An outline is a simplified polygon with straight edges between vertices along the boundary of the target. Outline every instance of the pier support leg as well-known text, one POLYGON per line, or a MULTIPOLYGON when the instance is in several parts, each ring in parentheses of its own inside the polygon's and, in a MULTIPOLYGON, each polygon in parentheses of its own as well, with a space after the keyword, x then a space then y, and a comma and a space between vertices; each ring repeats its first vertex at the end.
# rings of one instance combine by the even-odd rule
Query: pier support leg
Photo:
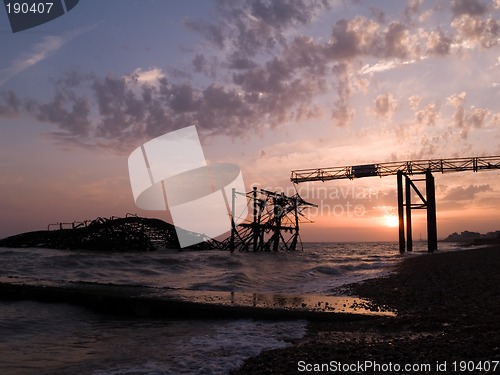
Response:
MULTIPOLYGON (((281 197, 279 198, 275 198, 274 206, 274 210, 275 226, 273 238, 273 251, 277 252, 279 250, 279 246, 281 227, 281 221, 283 216, 284 202, 284 193, 281 193, 281 197)), ((285 246, 286 248, 286 243, 285 246)))
POLYGON ((411 208, 411 183, 410 179, 406 176, 405 175, 405 179, 406 185, 405 183, 406 201, 406 225, 407 247, 407 251, 412 251, 412 231, 411 208))
POLYGON ((235 201, 236 189, 232 188, 231 210, 231 227, 230 248, 230 252, 233 253, 235 249, 235 241, 236 227, 234 218, 235 216, 235 201))
POLYGON ((253 252, 257 252, 258 248, 259 234, 258 210, 257 193, 257 187, 253 187, 253 252))
POLYGON ((402 255, 405 251, 405 245, 404 222, 404 215, 403 192, 403 174, 400 170, 397 173, 397 184, 398 206, 399 230, 399 246, 400 252, 402 255))
POLYGON ((428 248, 428 252, 434 252, 437 248, 437 230, 436 209, 435 186, 434 178, 429 170, 426 174, 426 184, 427 206, 427 226, 428 248))

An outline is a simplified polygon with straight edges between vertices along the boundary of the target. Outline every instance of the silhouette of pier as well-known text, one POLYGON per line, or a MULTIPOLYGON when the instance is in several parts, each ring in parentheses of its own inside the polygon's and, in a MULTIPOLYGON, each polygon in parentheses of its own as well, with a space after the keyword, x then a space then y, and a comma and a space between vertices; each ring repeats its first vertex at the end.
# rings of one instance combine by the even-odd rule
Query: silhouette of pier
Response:
POLYGON ((181 249, 176 232, 182 230, 184 235, 199 238, 203 241, 189 247, 189 249, 209 249, 214 248, 220 243, 203 235, 181 229, 159 219, 138 217, 137 215, 127 214, 126 217, 114 217, 109 218, 99 217, 91 221, 77 222, 68 223, 64 222, 49 224, 47 230, 23 233, 0 240, 0 247, 39 247, 59 249, 121 252, 132 251, 150 251, 162 248, 181 249))
POLYGON ((253 187, 250 192, 237 192, 234 188, 232 192, 231 236, 222 242, 220 248, 229 249, 232 253, 236 250, 257 252, 262 251, 295 251, 298 245, 302 246, 299 229, 300 218, 303 210, 309 207, 315 207, 316 205, 305 201, 297 194, 293 196, 287 196, 283 193, 253 187), (238 213, 235 212, 235 200, 238 195, 244 198, 253 213, 251 221, 247 220, 237 225, 238 213))
POLYGON ((291 182, 298 183, 316 181, 325 181, 379 176, 380 177, 397 175, 398 214, 399 222, 399 252, 404 253, 406 248, 411 252, 413 246, 411 222, 411 209, 427 209, 427 226, 428 252, 437 251, 437 231, 435 185, 433 173, 441 173, 470 171, 475 172, 500 169, 500 156, 485 156, 478 157, 438 159, 392 162, 351 166, 306 169, 292 170, 291 175, 291 182), (425 197, 413 182, 425 181, 426 188, 425 197), (412 188, 422 202, 419 203, 411 203, 412 188), (410 178, 415 175, 424 175, 426 178, 410 178), (404 218, 406 212, 406 244, 405 241, 405 227, 404 218), (403 177, 405 181, 405 189, 403 189, 403 177))

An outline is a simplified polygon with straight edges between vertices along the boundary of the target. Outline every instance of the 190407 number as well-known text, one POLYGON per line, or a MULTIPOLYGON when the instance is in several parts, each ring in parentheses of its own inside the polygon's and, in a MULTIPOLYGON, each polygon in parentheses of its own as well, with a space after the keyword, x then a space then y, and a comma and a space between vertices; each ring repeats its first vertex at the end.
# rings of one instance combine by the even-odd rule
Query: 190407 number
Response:
POLYGON ((455 372, 472 372, 476 371, 487 372, 494 372, 496 373, 498 365, 500 364, 500 361, 496 360, 491 361, 487 360, 485 361, 477 361, 479 362, 471 361, 456 361, 452 362, 452 370, 455 372))
POLYGON ((7 3, 6 6, 8 14, 14 13, 12 14, 27 14, 31 13, 36 14, 49 14, 54 4, 54 3, 50 2, 42 3, 44 2, 38 3, 32 3, 34 4, 24 3, 15 2, 13 3, 7 3))

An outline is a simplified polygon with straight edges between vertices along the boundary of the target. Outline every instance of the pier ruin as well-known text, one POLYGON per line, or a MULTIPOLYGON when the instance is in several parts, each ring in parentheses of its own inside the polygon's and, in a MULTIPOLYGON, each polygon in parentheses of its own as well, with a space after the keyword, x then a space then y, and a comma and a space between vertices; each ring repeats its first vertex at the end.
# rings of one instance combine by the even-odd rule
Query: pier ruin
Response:
POLYGON ((433 173, 444 173, 469 171, 476 172, 500 169, 500 156, 486 156, 480 157, 437 159, 394 162, 337 167, 302 169, 291 171, 291 181, 296 184, 304 182, 349 179, 368 177, 397 175, 397 199, 399 226, 399 252, 412 251, 413 245, 412 236, 411 209, 427 209, 427 225, 428 253, 437 250, 437 230, 435 185, 433 173), (425 176, 425 197, 413 182, 422 181, 422 178, 416 178, 412 176, 421 176, 425 176), (422 202, 411 203, 412 189, 422 202), (405 239, 405 213, 406 215, 406 242, 405 239), (403 189, 403 178, 405 182, 405 189, 403 189))

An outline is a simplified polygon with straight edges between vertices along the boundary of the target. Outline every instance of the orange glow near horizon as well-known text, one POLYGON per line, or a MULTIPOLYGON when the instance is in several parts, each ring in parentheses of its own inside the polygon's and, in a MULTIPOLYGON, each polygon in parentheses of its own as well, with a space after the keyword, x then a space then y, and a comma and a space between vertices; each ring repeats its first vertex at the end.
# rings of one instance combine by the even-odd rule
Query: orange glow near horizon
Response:
POLYGON ((397 216, 395 215, 387 215, 383 218, 384 222, 384 225, 391 228, 395 228, 399 226, 399 220, 397 216))

